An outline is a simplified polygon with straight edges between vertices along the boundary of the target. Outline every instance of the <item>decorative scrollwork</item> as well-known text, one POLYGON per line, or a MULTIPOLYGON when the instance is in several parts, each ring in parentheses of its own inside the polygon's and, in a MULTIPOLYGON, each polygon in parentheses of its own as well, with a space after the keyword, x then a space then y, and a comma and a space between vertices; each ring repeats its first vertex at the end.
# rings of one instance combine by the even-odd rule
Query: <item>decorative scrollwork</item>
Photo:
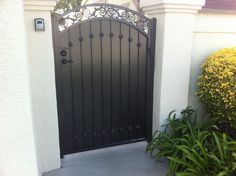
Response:
POLYGON ((149 30, 150 19, 139 13, 124 7, 119 6, 115 5, 100 3, 96 3, 98 4, 90 4, 82 6, 79 6, 59 16, 59 30, 62 31, 65 29, 69 28, 71 26, 76 23, 95 18, 105 18, 112 19, 120 21, 123 21, 138 28, 142 31, 148 34, 150 29, 149 30))

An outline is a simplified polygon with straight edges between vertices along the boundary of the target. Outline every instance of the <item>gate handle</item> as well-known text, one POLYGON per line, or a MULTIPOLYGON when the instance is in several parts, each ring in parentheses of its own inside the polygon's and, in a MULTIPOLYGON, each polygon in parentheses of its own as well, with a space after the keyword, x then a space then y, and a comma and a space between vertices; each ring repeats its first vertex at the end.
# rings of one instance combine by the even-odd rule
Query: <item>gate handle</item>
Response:
POLYGON ((70 63, 70 64, 74 62, 72 60, 62 59, 61 58, 61 62, 62 64, 66 64, 70 63))

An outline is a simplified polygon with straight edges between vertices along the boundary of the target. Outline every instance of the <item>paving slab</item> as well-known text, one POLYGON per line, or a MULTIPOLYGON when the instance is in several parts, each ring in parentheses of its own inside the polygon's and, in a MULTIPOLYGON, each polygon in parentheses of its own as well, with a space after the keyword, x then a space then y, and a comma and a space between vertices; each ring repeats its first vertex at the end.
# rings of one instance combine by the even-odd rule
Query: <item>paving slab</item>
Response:
POLYGON ((61 161, 62 168, 43 174, 43 176, 166 176, 167 166, 166 162, 156 164, 145 152, 145 147, 146 149, 147 143, 145 142, 134 143, 106 148, 84 152, 69 155, 63 156, 65 157, 61 161))

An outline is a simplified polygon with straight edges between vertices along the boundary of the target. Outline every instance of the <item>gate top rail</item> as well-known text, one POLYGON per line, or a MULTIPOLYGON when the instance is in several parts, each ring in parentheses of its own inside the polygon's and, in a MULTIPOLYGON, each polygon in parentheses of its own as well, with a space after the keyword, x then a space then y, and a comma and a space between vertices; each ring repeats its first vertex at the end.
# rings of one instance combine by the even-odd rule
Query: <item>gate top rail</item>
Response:
POLYGON ((97 18, 111 19, 127 23, 139 29, 144 32, 144 33, 149 34, 150 30, 150 19, 143 15, 133 10, 121 6, 105 3, 96 3, 92 4, 88 4, 83 6, 78 6, 73 9, 58 16, 59 28, 60 32, 68 28, 73 25, 73 24, 92 19, 97 18))

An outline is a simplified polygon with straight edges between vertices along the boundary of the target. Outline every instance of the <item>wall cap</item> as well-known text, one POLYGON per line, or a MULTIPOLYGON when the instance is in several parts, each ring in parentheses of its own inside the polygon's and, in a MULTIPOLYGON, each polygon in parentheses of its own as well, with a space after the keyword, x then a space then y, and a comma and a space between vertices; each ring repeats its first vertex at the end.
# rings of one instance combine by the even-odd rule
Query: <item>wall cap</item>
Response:
POLYGON ((236 10, 232 10, 218 9, 214 9, 204 8, 198 13, 202 13, 217 14, 230 14, 235 15, 236 14, 236 10))
POLYGON ((200 10, 202 9, 202 8, 205 4, 205 0, 141 0, 140 5, 140 6, 146 14, 151 15, 162 13, 196 13, 200 10))
POLYGON ((24 0, 24 7, 25 11, 52 11, 56 5, 56 4, 58 0, 24 0))

